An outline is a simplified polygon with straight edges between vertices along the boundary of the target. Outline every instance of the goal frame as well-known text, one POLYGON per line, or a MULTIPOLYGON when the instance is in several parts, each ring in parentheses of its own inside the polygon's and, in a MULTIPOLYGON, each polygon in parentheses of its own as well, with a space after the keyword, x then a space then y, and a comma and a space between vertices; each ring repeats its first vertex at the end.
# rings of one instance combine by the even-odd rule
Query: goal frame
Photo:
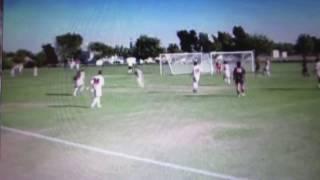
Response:
POLYGON ((212 51, 211 53, 210 51, 210 56, 213 62, 214 60, 213 56, 214 57, 216 55, 224 55, 239 54, 251 54, 252 59, 251 60, 251 71, 254 72, 255 70, 255 55, 254 51, 212 51))
POLYGON ((223 55, 242 54, 250 54, 251 56, 251 71, 254 72, 255 70, 255 56, 254 51, 213 51, 208 53, 196 52, 188 53, 190 52, 176 53, 164 53, 159 55, 160 73, 160 75, 163 75, 163 65, 166 61, 170 71, 171 76, 172 75, 176 75, 180 73, 175 72, 174 67, 173 69, 172 65, 168 59, 163 58, 163 56, 178 55, 176 56, 183 55, 193 54, 196 55, 200 55, 201 61, 202 63, 204 59, 203 60, 204 55, 209 55, 210 61, 209 59, 210 68, 210 72, 208 72, 212 75, 216 73, 215 65, 215 61, 214 56, 219 55, 223 55))
POLYGON ((214 71, 213 62, 211 58, 211 54, 210 53, 194 52, 183 52, 181 53, 163 53, 159 55, 160 59, 159 57, 160 71, 160 75, 163 75, 163 67, 164 61, 166 61, 172 75, 177 75, 180 73, 175 72, 174 68, 173 68, 171 63, 167 59, 163 59, 162 56, 163 56, 178 55, 176 56, 183 55, 200 55, 200 59, 202 63, 204 59, 204 55, 208 55, 209 59, 210 67, 210 72, 209 72, 212 76, 214 73, 214 71))

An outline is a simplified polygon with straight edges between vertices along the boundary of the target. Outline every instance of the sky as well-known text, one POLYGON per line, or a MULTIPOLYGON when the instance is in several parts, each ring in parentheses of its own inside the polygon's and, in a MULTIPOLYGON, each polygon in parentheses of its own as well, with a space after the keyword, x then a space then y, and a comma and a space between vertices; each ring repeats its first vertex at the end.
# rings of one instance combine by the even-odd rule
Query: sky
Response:
POLYGON ((83 46, 85 47, 88 43, 98 41, 112 46, 117 45, 129 46, 130 40, 135 41, 141 34, 159 38, 162 46, 166 46, 170 43, 180 43, 175 33, 179 30, 185 29, 189 30, 193 29, 199 32, 204 32, 210 34, 215 34, 219 31, 232 32, 233 26, 240 25, 249 33, 263 34, 277 42, 295 42, 299 34, 306 33, 320 37, 320 1, 308 0, 199 0, 82 0, 4 0, 4 51, 15 51, 18 49, 26 49, 35 52, 40 51, 43 44, 50 43, 54 43, 56 36, 70 32, 81 34, 84 40, 83 46))

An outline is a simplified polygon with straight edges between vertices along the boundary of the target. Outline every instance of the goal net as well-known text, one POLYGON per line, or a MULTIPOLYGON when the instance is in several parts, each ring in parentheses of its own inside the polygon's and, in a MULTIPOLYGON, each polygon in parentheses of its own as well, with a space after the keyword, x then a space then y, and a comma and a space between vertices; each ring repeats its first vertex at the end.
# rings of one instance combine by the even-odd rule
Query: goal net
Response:
POLYGON ((254 72, 255 68, 254 57, 254 52, 252 51, 242 51, 220 52, 216 51, 218 52, 211 52, 210 54, 213 61, 214 67, 214 72, 217 72, 217 67, 225 62, 228 62, 229 65, 231 70, 233 70, 236 65, 236 62, 240 61, 245 70, 249 72, 254 72))
POLYGON ((249 72, 254 72, 255 68, 254 59, 254 55, 253 51, 239 51, 223 52, 215 51, 217 52, 205 53, 172 53, 160 54, 160 74, 170 74, 174 75, 183 74, 191 74, 193 67, 193 62, 196 61, 200 63, 201 73, 208 73, 213 74, 219 70, 216 68, 222 67, 223 62, 228 62, 231 70, 235 67, 237 61, 241 62, 243 67, 249 72))
POLYGON ((191 73, 193 68, 193 64, 196 60, 200 65, 201 71, 203 73, 209 73, 213 74, 214 71, 213 66, 213 62, 209 53, 205 54, 206 53, 167 53, 165 54, 160 54, 160 74, 170 74, 174 75, 183 74, 189 74, 191 73))

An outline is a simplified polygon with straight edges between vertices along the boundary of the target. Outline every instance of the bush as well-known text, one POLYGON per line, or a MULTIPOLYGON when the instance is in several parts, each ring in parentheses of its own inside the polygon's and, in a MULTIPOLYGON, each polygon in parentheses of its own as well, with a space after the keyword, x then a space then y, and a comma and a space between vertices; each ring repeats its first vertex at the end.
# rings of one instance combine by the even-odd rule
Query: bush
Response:
POLYGON ((3 69, 11 69, 12 68, 14 63, 12 61, 10 58, 4 58, 2 66, 3 66, 3 69))

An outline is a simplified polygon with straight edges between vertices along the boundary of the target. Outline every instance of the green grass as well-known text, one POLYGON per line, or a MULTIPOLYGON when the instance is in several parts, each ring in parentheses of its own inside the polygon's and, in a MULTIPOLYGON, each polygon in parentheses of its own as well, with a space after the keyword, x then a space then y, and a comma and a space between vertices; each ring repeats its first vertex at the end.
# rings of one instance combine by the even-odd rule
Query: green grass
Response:
MULTIPOLYGON (((257 77, 249 73, 247 77, 247 96, 242 98, 236 98, 234 87, 225 85, 220 77, 205 75, 201 77, 199 94, 194 96, 191 92, 191 79, 190 75, 168 76, 159 76, 159 70, 157 66, 144 66, 146 89, 138 88, 133 76, 127 75, 125 66, 109 67, 103 67, 106 84, 102 101, 103 109, 88 109, 91 101, 90 92, 85 92, 81 97, 72 97, 72 78, 74 72, 62 69, 39 69, 40 77, 32 77, 32 70, 26 70, 23 75, 15 78, 10 77, 8 71, 4 73, 1 119, 5 126, 39 132, 43 134, 90 145, 106 149, 188 166, 253 179, 317 179, 320 174, 320 89, 316 89, 316 77, 304 78, 300 76, 300 64, 274 64, 272 78, 257 77)), ((86 68, 87 80, 96 73, 97 68, 86 68)), ((190 174, 189 179, 200 179, 205 178, 190 174)), ((137 172, 134 177, 143 177, 143 172, 137 172)), ((165 175, 158 173, 156 178, 165 179, 165 175)), ((148 167, 151 172, 156 171, 157 167, 148 167)))

